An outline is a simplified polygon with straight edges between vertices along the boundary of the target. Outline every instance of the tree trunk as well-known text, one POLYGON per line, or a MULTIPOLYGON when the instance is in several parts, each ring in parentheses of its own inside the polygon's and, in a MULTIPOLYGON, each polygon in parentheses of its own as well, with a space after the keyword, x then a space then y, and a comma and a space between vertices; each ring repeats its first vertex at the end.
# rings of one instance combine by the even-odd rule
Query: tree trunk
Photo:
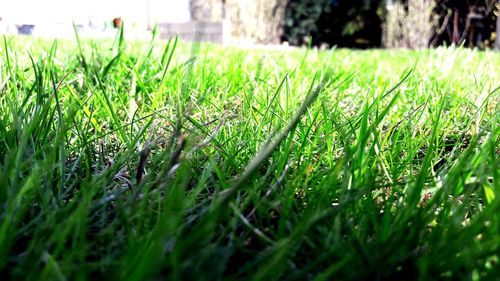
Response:
POLYGON ((408 0, 406 9, 404 3, 396 1, 387 1, 387 17, 383 27, 384 31, 383 38, 383 45, 388 48, 410 48, 417 49, 429 47, 433 27, 432 10, 435 4, 434 0, 408 0))
POLYGON ((191 18, 197 21, 221 21, 222 19, 223 3, 226 1, 220 0, 190 0, 191 18))
POLYGON ((191 0, 191 14, 193 20, 208 21, 220 21, 224 19, 229 21, 231 26, 231 36, 237 41, 241 41, 255 43, 278 43, 281 35, 281 29, 288 0, 253 0, 249 1, 233 0, 191 0))

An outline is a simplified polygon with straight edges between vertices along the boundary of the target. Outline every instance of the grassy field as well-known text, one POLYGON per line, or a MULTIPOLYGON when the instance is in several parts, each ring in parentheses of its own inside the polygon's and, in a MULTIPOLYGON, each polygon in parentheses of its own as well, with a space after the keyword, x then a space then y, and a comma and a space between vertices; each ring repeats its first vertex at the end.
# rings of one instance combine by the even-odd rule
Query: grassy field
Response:
POLYGON ((238 280, 492 280, 500 276, 500 91, 500 53, 448 48, 424 51, 392 50, 353 51, 349 50, 299 50, 283 51, 241 50, 205 44, 190 44, 176 41, 126 42, 123 37, 108 41, 55 42, 21 37, 3 37, 0 46, 0 270, 2 280, 238 280))

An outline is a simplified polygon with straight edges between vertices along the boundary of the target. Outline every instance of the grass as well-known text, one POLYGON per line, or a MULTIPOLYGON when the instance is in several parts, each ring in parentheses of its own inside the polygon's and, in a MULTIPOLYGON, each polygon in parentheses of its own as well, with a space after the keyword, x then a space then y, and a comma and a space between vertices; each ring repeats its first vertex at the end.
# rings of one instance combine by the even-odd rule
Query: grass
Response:
POLYGON ((0 273, 4 280, 159 280, 277 280, 491 280, 499 277, 500 225, 500 129, 498 53, 449 48, 424 51, 390 50, 353 51, 349 50, 303 50, 283 51, 241 50, 205 44, 190 44, 176 41, 126 42, 122 34, 113 41, 46 41, 32 38, 4 37, 0 49, 0 273))

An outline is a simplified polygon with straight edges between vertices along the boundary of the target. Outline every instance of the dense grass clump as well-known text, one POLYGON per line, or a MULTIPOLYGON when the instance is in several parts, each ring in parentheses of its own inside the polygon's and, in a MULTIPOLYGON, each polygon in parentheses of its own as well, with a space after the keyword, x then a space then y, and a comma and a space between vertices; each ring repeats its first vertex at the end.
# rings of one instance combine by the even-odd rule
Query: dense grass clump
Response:
POLYGON ((51 42, 30 38, 4 37, 0 49, 0 266, 2 279, 63 280, 171 280, 219 280, 223 279, 284 280, 488 280, 500 277, 500 111, 499 106, 500 54, 450 48, 425 51, 396 51, 304 50, 282 51, 246 50, 171 41, 125 42, 121 36, 114 41, 51 42))

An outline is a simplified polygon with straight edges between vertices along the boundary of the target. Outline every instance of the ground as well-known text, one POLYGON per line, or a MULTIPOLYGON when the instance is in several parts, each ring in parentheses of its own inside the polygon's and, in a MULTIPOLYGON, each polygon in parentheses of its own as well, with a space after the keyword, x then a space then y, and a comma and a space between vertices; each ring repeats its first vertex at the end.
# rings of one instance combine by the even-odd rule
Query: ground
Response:
POLYGON ((114 40, 52 41, 19 37, 4 37, 0 57, 0 269, 5 279, 63 280, 106 278, 125 280, 185 279, 207 280, 222 279, 348 280, 381 279, 414 280, 442 279, 491 280, 498 276, 500 177, 499 53, 455 48, 417 51, 403 50, 288 50, 244 49, 175 41, 126 41, 120 36, 114 40))

